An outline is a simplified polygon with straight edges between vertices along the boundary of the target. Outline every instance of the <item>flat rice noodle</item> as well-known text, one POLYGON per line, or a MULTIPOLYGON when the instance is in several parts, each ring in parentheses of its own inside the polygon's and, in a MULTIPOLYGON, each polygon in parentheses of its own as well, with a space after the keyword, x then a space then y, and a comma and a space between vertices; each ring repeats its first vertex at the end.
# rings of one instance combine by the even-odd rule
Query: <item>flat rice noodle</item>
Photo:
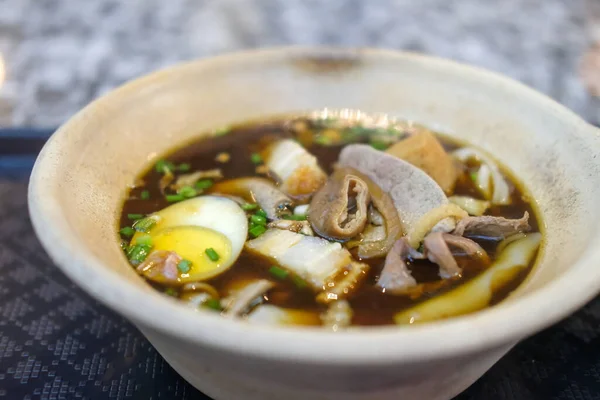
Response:
POLYGON ((489 157, 476 149, 468 148, 462 148, 452 153, 454 157, 463 162, 474 160, 480 162, 481 165, 477 174, 476 184, 483 195, 495 205, 507 205, 511 203, 510 190, 507 183, 495 162, 489 157))
POLYGON ((476 277, 452 290, 427 300, 412 307, 395 314, 394 319, 396 324, 402 325, 407 324, 422 323, 462 315, 477 311, 489 306, 495 291, 504 287, 515 279, 520 273, 526 269, 534 258, 542 239, 541 233, 532 233, 507 245, 497 259, 487 270, 476 277))
POLYGON ((452 196, 448 198, 450 202, 459 206, 464 210, 470 215, 475 216, 482 216, 487 210, 491 204, 489 201, 476 199, 472 197, 468 196, 452 196))
POLYGON ((339 155, 339 166, 353 168, 368 177, 384 192, 390 196, 399 215, 403 230, 409 237, 411 246, 416 248, 427 233, 438 223, 443 222, 443 231, 450 231, 454 229, 455 223, 454 219, 467 215, 461 208, 459 212, 454 208, 440 208, 450 204, 444 192, 437 183, 422 170, 403 160, 376 150, 367 145, 353 144, 345 147, 339 155), (423 233, 422 223, 427 223, 429 230, 423 233), (438 218, 433 224, 429 224, 433 217, 438 218), (442 212, 431 212, 439 208, 442 212), (443 211, 448 211, 448 215, 444 215, 443 211), (427 219, 423 219, 426 215, 430 215, 427 219))
POLYGON ((277 325, 281 326, 290 325, 297 325, 316 326, 321 324, 321 319, 318 313, 312 310, 292 309, 275 306, 271 304, 261 304, 254 308, 255 309, 246 316, 246 320, 250 323, 256 324, 277 325))

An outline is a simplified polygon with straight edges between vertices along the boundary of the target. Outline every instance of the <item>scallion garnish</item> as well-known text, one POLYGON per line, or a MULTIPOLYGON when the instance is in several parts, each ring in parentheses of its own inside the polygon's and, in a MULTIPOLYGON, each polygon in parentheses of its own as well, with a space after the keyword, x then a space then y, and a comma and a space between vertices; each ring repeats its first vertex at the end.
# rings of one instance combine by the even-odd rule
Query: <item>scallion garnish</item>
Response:
POLYGON ((265 226, 261 225, 255 225, 249 229, 249 234, 250 234, 252 238, 256 238, 263 234, 267 229, 265 226))
POLYGON ((133 229, 134 229, 139 232, 148 233, 154 226, 157 222, 156 217, 145 217, 147 218, 140 219, 136 221, 133 225, 133 229))
POLYGON ((187 163, 182 163, 177 166, 177 170, 181 172, 186 172, 190 170, 191 168, 191 164, 187 163))
POLYGON ((139 220, 145 217, 144 216, 143 214, 132 213, 128 213, 130 214, 127 214, 128 219, 133 220, 139 220))
POLYGON ((182 194, 169 194, 165 196, 166 200, 171 203, 178 202, 186 199, 185 198, 182 194))
POLYGON ((382 150, 386 150, 388 146, 385 142, 374 140, 370 142, 370 144, 374 149, 384 151, 382 150))
POLYGON ((145 245, 152 246, 152 239, 150 235, 146 234, 142 234, 135 238, 135 243, 145 245))
POLYGON ((150 252, 151 246, 144 244, 135 244, 129 248, 127 252, 127 256, 131 264, 138 265, 144 261, 150 252))
POLYGON ((257 164, 261 164, 263 161, 261 155, 257 153, 252 153, 251 155, 251 159, 252 163, 257 164))
POLYGON ((287 278, 289 274, 289 272, 281 268, 276 266, 272 266, 269 270, 269 274, 270 273, 277 278, 283 280, 287 278))
POLYGON ((173 163, 169 161, 160 159, 156 162, 155 166, 155 170, 159 173, 165 174, 166 173, 175 170, 175 167, 173 163))
POLYGON ((191 261, 184 259, 177 264, 177 266, 178 270, 182 273, 187 273, 190 271, 192 263, 191 261))
POLYGON ((147 200, 150 199, 150 192, 147 190, 143 190, 140 194, 140 198, 143 200, 147 200))
POLYGON ((168 287, 164 292, 166 294, 173 297, 178 297, 178 292, 173 288, 168 287))
POLYGON ((246 203, 241 205, 241 208, 246 211, 250 211, 254 210, 258 208, 258 204, 246 203))
POLYGON ((215 262, 219 260, 220 257, 216 251, 212 248, 207 248, 205 251, 205 252, 211 261, 215 262))
POLYGON ((202 306, 218 311, 222 311, 222 307, 219 300, 214 298, 210 298, 212 299, 209 299, 203 303, 202 302, 202 306))
POLYGON ((195 197, 198 193, 197 192, 193 187, 189 186, 184 186, 178 190, 178 194, 181 195, 186 198, 191 198, 195 197))
POLYGON ((135 232, 135 231, 133 228, 129 227, 123 227, 119 232, 122 236, 129 237, 133 236, 135 232))
POLYGON ((251 222, 258 225, 266 225, 266 221, 267 222, 265 217, 258 215, 257 216, 256 214, 251 216, 251 222))
POLYGON ((221 136, 225 135, 230 132, 230 128, 228 127, 223 127, 218 129, 217 129, 214 134, 216 136, 221 136))
POLYGON ((213 181, 209 179, 201 179, 203 180, 199 180, 195 185, 197 189, 202 190, 210 188, 213 184, 213 181))
POLYGON ((423 253, 424 251, 424 245, 422 242, 417 249, 417 250, 419 253, 423 253))
POLYGON ((478 181, 477 180, 477 176, 478 178, 477 172, 471 172, 469 175, 471 180, 474 182, 478 181))
POLYGON ((267 218, 267 214, 264 210, 260 209, 256 211, 255 214, 256 215, 263 216, 261 217, 267 218))
POLYGON ((303 221, 307 219, 306 215, 297 215, 293 214, 291 215, 286 215, 282 217, 283 219, 297 221, 303 221))
POLYGON ((301 278, 297 276, 293 276, 292 279, 293 282, 297 288, 302 289, 306 288, 308 285, 306 281, 301 278))
POLYGON ((325 146, 331 145, 332 143, 332 139, 324 135, 320 135, 315 138, 315 142, 320 145, 325 146))

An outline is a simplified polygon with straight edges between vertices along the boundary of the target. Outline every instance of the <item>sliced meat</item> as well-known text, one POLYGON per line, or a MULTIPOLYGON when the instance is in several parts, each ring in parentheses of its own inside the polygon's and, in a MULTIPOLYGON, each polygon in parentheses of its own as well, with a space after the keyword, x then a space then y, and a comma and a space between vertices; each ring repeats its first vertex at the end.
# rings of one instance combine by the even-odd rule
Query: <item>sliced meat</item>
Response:
POLYGON ((306 149, 296 142, 290 139, 276 141, 267 147, 263 153, 263 158, 268 169, 274 173, 281 181, 281 190, 288 195, 295 198, 300 198, 309 196, 319 189, 325 182, 327 177, 318 164, 316 157, 309 153, 306 149))
POLYGON ((370 201, 369 189, 366 183, 357 176, 344 169, 337 169, 330 177, 322 188, 316 192, 310 204, 308 218, 314 230, 321 236, 338 240, 348 240, 362 232, 367 221, 367 208, 370 201))
POLYGON ((500 240, 517 233, 528 232, 531 228, 528 223, 529 213, 525 212, 523 217, 519 219, 509 219, 502 217, 487 216, 471 217, 466 217, 459 221, 453 233, 454 235, 494 240, 500 240))
POLYGON ((146 278, 152 281, 162 283, 178 283, 179 278, 179 274, 177 266, 182 259, 177 253, 171 251, 161 250, 153 250, 148 256, 137 268, 137 271, 146 278))
POLYGON ((215 193, 242 197, 247 202, 257 203, 267 214, 268 220, 275 220, 281 218, 282 216, 291 214, 292 200, 283 193, 270 181, 264 178, 250 177, 252 178, 242 178, 227 180, 213 185, 210 189, 210 193, 215 193))
POLYGON ((409 271, 405 261, 410 257, 417 259, 422 259, 423 255, 412 248, 405 237, 397 240, 392 248, 386 257, 384 267, 382 270, 376 285, 385 290, 386 293, 396 294, 406 292, 406 290, 417 285, 416 281, 409 271))
POLYGON ((288 230, 292 232, 299 233, 309 236, 314 236, 314 233, 308 221, 298 221, 281 219, 269 223, 268 226, 270 228, 288 230))
POLYGON ((303 279, 316 291, 321 291, 329 281, 341 272, 352 260, 351 254, 338 243, 333 243, 319 237, 307 236, 286 230, 274 229, 268 229, 265 233, 255 239, 246 242, 245 249, 250 252, 261 256, 298 276, 303 279))
POLYGON ((433 133, 423 128, 407 138, 396 143, 386 150, 387 153, 399 158, 421 169, 437 182, 440 187, 447 193, 450 193, 453 189, 458 176, 458 171, 452 158, 444 149, 433 133))
POLYGON ((429 260, 439 266, 439 274, 441 278, 446 279, 458 276, 462 273, 462 271, 455 259, 451 249, 452 248, 464 255, 472 258, 475 257, 482 259, 488 265, 489 259, 485 250, 475 242, 467 238, 450 234, 439 232, 432 232, 424 239, 424 253, 429 260))
POLYGON ((262 296, 276 285, 273 283, 267 280, 262 279, 249 284, 229 298, 226 303, 223 315, 231 318, 240 316, 254 306, 258 305, 262 300, 262 296))

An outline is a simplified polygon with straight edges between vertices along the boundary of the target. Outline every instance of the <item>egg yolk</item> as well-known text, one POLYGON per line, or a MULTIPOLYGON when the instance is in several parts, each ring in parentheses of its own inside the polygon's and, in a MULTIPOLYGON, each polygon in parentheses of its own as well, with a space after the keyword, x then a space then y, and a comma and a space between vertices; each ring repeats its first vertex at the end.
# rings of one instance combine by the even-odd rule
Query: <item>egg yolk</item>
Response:
POLYGON ((208 228, 196 226, 179 226, 162 229, 156 232, 151 232, 153 250, 161 250, 172 251, 176 253, 184 259, 191 261, 191 269, 186 273, 180 273, 179 279, 182 283, 207 279, 220 273, 231 266, 233 262, 231 255, 232 253, 230 241, 226 236, 218 232, 208 228), (219 257, 215 262, 207 255, 206 249, 213 249, 219 257))

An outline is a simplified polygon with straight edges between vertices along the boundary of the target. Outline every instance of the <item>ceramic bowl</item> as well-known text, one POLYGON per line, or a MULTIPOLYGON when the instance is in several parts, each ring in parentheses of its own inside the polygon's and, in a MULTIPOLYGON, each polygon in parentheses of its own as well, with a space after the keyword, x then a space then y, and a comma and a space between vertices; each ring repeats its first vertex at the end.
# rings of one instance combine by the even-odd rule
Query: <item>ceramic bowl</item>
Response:
POLYGON ((583 305, 600 291, 600 247, 598 230, 600 217, 600 132, 552 100, 520 84, 492 73, 448 61, 418 55, 370 49, 282 48, 237 53, 180 65, 137 79, 100 98, 79 112, 53 135, 40 154, 31 177, 29 195, 31 218, 40 240, 58 267, 85 291, 135 324, 173 368, 193 385, 215 399, 297 400, 314 399, 378 400, 397 399, 449 399, 467 388, 520 340, 562 319, 583 305), (413 120, 469 142, 489 151, 515 174, 527 187, 539 209, 545 240, 537 265, 524 284, 509 299, 487 310, 462 317, 414 326, 353 329, 336 333, 314 328, 274 327, 255 325, 224 319, 208 311, 196 311, 151 289, 131 268, 118 245, 117 220, 127 187, 143 169, 175 145, 225 125, 275 115, 324 108, 363 110, 413 120))

